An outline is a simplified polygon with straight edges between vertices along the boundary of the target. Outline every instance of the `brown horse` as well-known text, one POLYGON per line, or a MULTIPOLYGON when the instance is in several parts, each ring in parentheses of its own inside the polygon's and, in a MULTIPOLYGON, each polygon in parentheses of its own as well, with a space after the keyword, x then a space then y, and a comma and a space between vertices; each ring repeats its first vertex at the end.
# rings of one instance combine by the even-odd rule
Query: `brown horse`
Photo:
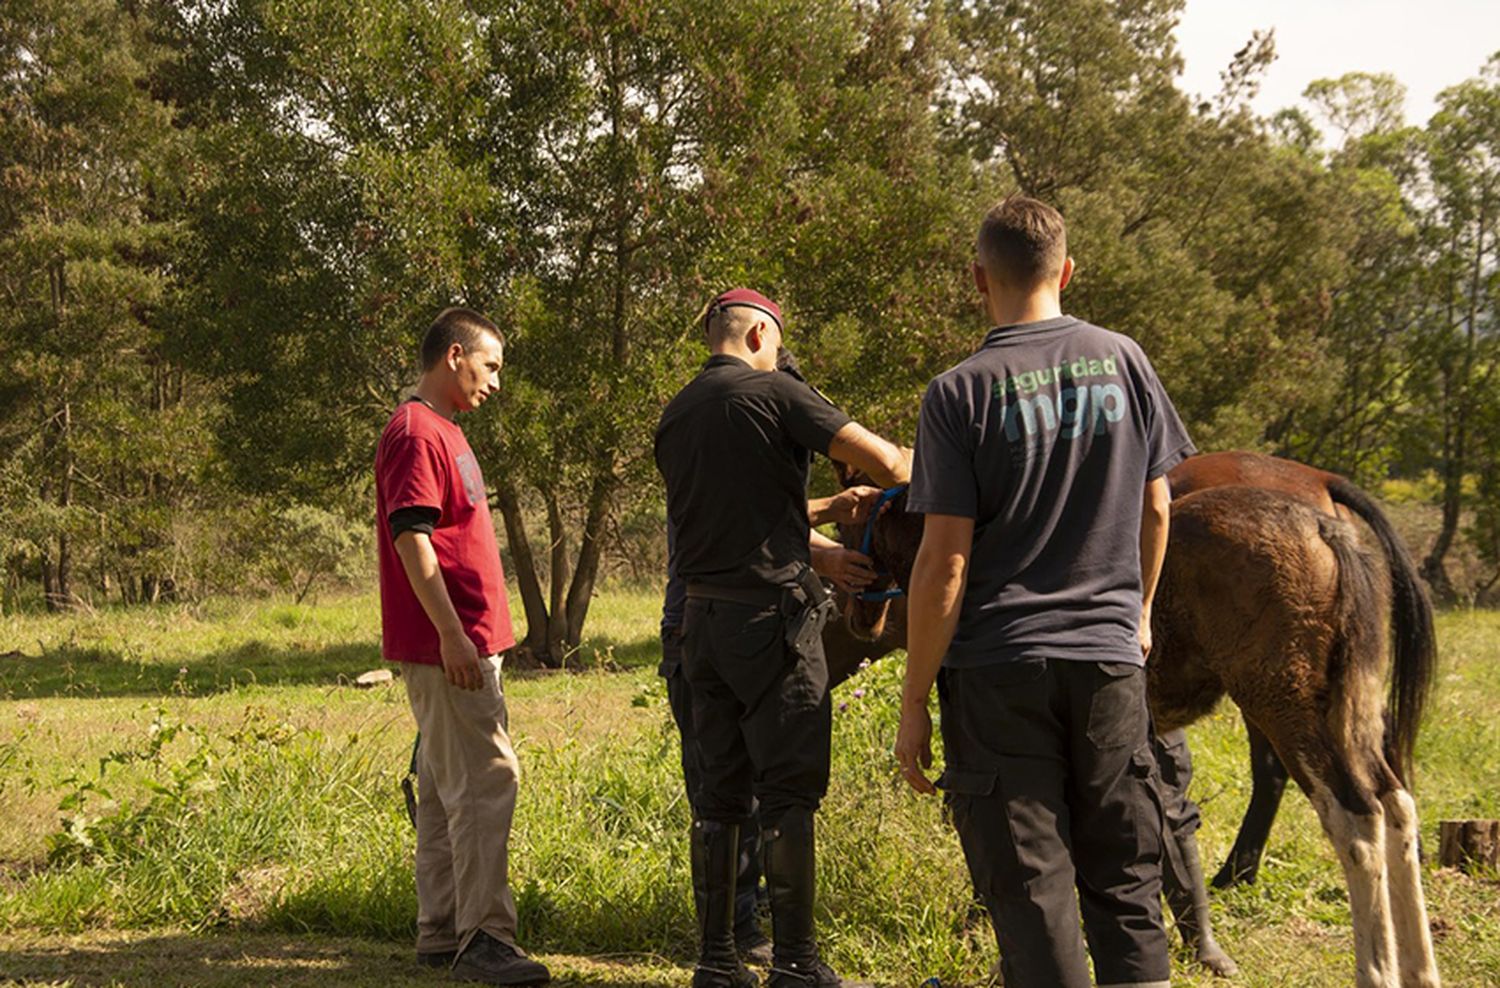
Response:
MULTIPOLYGON (((1174 498, 1204 489, 1230 485, 1251 486, 1285 493, 1329 515, 1360 517, 1374 533, 1386 557, 1392 600, 1391 626, 1399 665, 1429 670, 1427 676, 1393 683, 1390 699, 1391 737, 1414 739, 1435 664, 1435 641, 1431 606, 1418 578, 1416 566, 1386 516, 1366 493, 1342 476, 1292 461, 1245 451, 1229 451, 1192 456, 1167 474, 1174 498)), ((1211 883, 1217 888, 1254 881, 1289 775, 1268 738, 1247 719, 1252 773, 1252 794, 1230 853, 1211 883)), ((880 590, 897 583, 905 587, 921 536, 921 517, 904 514, 904 495, 896 499, 872 532, 872 553, 888 572, 872 587, 880 590)), ((902 597, 891 602, 848 599, 844 612, 855 638, 871 638, 887 652, 905 646, 905 605, 902 597)), ((1410 746, 1386 752, 1400 779, 1410 782, 1410 746)), ((842 532, 846 544, 857 547, 864 533, 852 525, 842 532)), ((840 480, 846 487, 862 479, 840 467, 840 480)))
MULTIPOLYGON (((1431 606, 1418 578, 1418 570, 1387 517, 1364 491, 1342 476, 1289 460, 1246 451, 1225 451, 1190 457, 1168 473, 1168 480, 1174 499, 1216 486, 1241 485, 1286 493, 1325 513, 1343 518, 1360 517, 1382 546, 1388 568, 1393 612, 1391 623, 1398 663, 1435 670, 1435 639, 1431 606)), ((1253 882, 1289 775, 1266 736, 1247 720, 1252 772, 1252 795, 1232 848, 1212 883, 1216 888, 1253 882)), ((1418 719, 1431 681, 1423 678, 1393 690, 1390 697, 1388 738, 1415 738, 1418 719)), ((1388 759, 1400 778, 1410 786, 1412 751, 1408 748, 1387 750, 1388 759)))
MULTIPOLYGON (((1311 801, 1345 871, 1353 923, 1357 986, 1386 988, 1439 985, 1420 880, 1415 805, 1386 751, 1411 752, 1421 706, 1392 718, 1387 739, 1382 682, 1388 663, 1387 614, 1392 614, 1389 581, 1377 560, 1360 547, 1354 527, 1287 494, 1247 487, 1219 487, 1189 495, 1173 503, 1171 535, 1153 619, 1154 651, 1147 668, 1151 708, 1159 729, 1172 731, 1210 712, 1226 692, 1270 743, 1311 801)), ((1391 671, 1393 697, 1422 697, 1431 678, 1430 653, 1398 650, 1391 671)))
MULTIPOLYGON (((1173 533, 1154 632, 1158 645, 1151 664, 1151 703, 1160 728, 1170 730, 1206 713, 1226 691, 1239 703, 1248 723, 1273 757, 1279 752, 1315 805, 1347 871, 1354 914, 1361 984, 1395 985, 1393 959, 1399 943, 1404 966, 1400 984, 1437 984, 1415 865, 1415 811, 1392 752, 1410 752, 1435 663, 1430 610, 1403 549, 1374 503, 1344 479, 1327 473, 1325 503, 1305 489, 1291 494, 1237 487, 1204 490, 1175 504, 1173 533), (1233 590, 1252 624, 1207 639, 1191 622, 1213 619, 1224 603, 1194 583, 1200 569, 1233 590), (1386 576, 1357 546, 1354 528, 1333 516, 1334 503, 1348 503, 1372 524, 1387 558, 1386 576), (1391 706, 1402 709, 1382 732, 1380 674, 1385 662, 1387 614, 1396 644, 1391 706), (1199 517, 1213 508, 1231 524, 1242 510, 1241 525, 1225 533, 1199 517), (1371 864, 1377 836, 1383 863, 1371 864)), ((921 536, 921 517, 905 514, 899 499, 873 528, 871 554, 905 587, 921 536)), ((847 614, 856 632, 886 631, 890 613, 883 603, 850 602, 847 614)), ((1268 476, 1298 477, 1270 457, 1268 476)), ((861 536, 846 530, 846 542, 861 536)))

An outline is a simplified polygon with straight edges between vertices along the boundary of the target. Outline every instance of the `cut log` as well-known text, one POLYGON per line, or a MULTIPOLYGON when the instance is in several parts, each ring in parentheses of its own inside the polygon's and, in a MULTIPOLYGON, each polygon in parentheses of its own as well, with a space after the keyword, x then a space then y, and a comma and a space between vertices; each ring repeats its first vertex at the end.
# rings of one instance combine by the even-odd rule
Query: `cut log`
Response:
POLYGON ((1441 866, 1458 868, 1470 874, 1481 868, 1493 870, 1500 868, 1500 820, 1482 820, 1450 820, 1440 821, 1440 838, 1439 859, 1441 866))

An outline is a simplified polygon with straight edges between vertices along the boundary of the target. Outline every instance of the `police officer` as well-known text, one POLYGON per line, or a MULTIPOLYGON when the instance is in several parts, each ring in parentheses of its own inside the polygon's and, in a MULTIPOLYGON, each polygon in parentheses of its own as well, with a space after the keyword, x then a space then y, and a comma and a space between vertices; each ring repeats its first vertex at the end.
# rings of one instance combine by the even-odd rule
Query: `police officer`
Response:
MULTIPOLYGON (((690 688, 682 667, 682 627, 687 595, 685 583, 674 564, 675 528, 667 526, 668 580, 664 595, 660 634, 663 655, 657 672, 666 682, 669 706, 680 737, 684 782, 690 806, 702 785, 697 740, 692 721, 690 688)), ((734 910, 734 939, 738 955, 745 962, 764 966, 773 963, 771 942, 762 931, 756 914, 761 895, 760 838, 758 825, 741 826, 734 910)), ((865 589, 876 575, 869 558, 813 531, 809 539, 812 569, 848 593, 865 589)), ((810 525, 865 523, 881 492, 879 488, 855 485, 831 497, 807 500, 810 525)), ((805 382, 791 352, 783 347, 778 353, 777 370, 805 382)), ((697 912, 702 913, 707 893, 705 875, 695 868, 692 877, 697 912)))
POLYGON ((1080 910, 1099 986, 1166 987, 1171 972, 1161 912, 1162 809, 1146 709, 1144 662, 1150 648, 1150 613, 1169 526, 1166 472, 1194 448, 1144 352, 1130 339, 1062 314, 1059 298, 1073 271, 1061 215, 1043 203, 1018 195, 995 206, 981 223, 974 277, 994 325, 978 352, 932 381, 922 403, 909 508, 927 514, 908 604, 909 652, 896 754, 904 775, 917 790, 931 793, 928 696, 937 678, 946 761, 943 779, 969 869, 996 925, 1006 988, 1087 988, 1091 983, 1079 921, 1080 910))
POLYGON ((774 939, 771 988, 846 985, 819 957, 814 930, 814 815, 828 783, 831 713, 820 633, 830 607, 825 589, 810 568, 806 479, 813 451, 853 464, 885 486, 906 481, 909 469, 905 452, 868 432, 794 376, 775 373, 783 329, 780 307, 759 292, 737 288, 715 297, 703 316, 711 356, 697 376, 667 405, 656 433, 655 457, 666 484, 669 523, 676 535, 672 558, 686 585, 683 668, 689 688, 702 782, 693 804, 692 854, 705 891, 699 908, 700 954, 694 988, 747 988, 758 983, 734 954, 734 901, 740 829, 750 825, 757 800, 774 939))

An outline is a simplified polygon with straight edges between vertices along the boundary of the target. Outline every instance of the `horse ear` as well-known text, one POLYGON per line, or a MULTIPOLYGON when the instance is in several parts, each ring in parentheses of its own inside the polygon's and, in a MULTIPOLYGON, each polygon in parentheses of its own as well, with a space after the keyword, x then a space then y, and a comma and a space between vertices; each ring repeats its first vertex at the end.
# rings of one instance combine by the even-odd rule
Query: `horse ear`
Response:
POLYGON ((857 470, 851 465, 835 459, 831 459, 834 470, 842 488, 855 487, 857 470))

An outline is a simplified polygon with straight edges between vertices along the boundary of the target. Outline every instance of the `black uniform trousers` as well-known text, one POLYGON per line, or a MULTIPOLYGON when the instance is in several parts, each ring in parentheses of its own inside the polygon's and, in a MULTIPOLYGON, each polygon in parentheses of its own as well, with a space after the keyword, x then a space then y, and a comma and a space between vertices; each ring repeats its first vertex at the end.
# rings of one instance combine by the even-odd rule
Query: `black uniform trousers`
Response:
POLYGON ((1099 986, 1167 986, 1171 969, 1161 907, 1162 808, 1146 709, 1144 669, 1131 663, 1027 659, 968 669, 943 669, 938 679, 946 769, 942 781, 974 883, 996 926, 1006 988, 1087 988, 1091 984, 1079 924, 1080 911, 1099 986))
MULTIPOLYGON (((701 755, 692 718, 692 693, 682 666, 683 642, 681 626, 663 628, 661 635, 663 658, 657 670, 666 682, 669 705, 681 739, 681 762, 686 793, 690 804, 696 806, 697 796, 702 787, 701 755)), ((760 881, 760 840, 757 826, 751 826, 741 830, 739 862, 736 878, 735 924, 737 935, 747 934, 755 929, 755 913, 760 881)))
POLYGON ((1193 834, 1200 828, 1202 814, 1197 804, 1186 795, 1193 775, 1193 764, 1185 730, 1179 728, 1154 737, 1154 750, 1160 772, 1167 830, 1174 834, 1193 834))
POLYGON ((757 802, 761 829, 775 829, 789 808, 816 810, 828 787, 831 734, 831 717, 826 660, 819 640, 806 656, 795 653, 785 643, 786 619, 780 607, 690 596, 685 609, 683 668, 690 691, 693 732, 697 741, 701 783, 692 804, 696 818, 710 821, 749 824, 757 802))

